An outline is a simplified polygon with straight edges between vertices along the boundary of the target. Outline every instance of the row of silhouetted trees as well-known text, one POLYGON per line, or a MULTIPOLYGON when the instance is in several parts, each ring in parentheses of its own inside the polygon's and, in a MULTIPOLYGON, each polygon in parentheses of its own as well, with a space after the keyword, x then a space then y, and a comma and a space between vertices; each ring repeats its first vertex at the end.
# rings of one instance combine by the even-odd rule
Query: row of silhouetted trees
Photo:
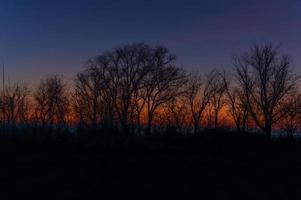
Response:
POLYGON ((33 89, 29 89, 26 85, 18 83, 7 86, 1 95, 0 105, 1 109, 0 113, 2 129, 5 133, 28 130, 33 130, 41 132, 57 132, 66 131, 73 127, 82 132, 109 133, 119 132, 127 136, 131 134, 144 134, 149 135, 154 132, 159 132, 168 128, 176 131, 197 134, 203 128, 209 128, 215 130, 224 127, 236 128, 240 133, 257 128, 270 137, 273 129, 283 130, 291 137, 301 126, 301 97, 298 87, 298 77, 291 67, 290 58, 279 54, 278 49, 271 44, 266 43, 252 46, 249 51, 233 59, 231 70, 225 71, 212 70, 210 73, 204 74, 197 72, 192 73, 176 66, 176 57, 163 46, 152 46, 142 43, 123 46, 106 52, 98 56, 89 59, 83 71, 77 74, 72 85, 68 85, 61 76, 50 76, 43 80, 33 89))

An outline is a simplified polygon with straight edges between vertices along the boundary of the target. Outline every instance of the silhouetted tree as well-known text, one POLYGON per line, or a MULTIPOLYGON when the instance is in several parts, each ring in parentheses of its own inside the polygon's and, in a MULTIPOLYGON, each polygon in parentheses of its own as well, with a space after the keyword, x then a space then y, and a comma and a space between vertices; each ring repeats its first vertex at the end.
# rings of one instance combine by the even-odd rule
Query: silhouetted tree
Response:
POLYGON ((39 84, 34 92, 35 108, 34 117, 36 122, 41 126, 42 130, 46 131, 46 127, 50 132, 56 126, 59 131, 66 126, 69 109, 70 109, 69 104, 69 93, 66 84, 63 79, 59 76, 55 75, 56 76, 50 76, 45 80, 41 80, 39 84))
POLYGON ((296 132, 301 126, 301 95, 296 93, 291 95, 287 97, 286 101, 284 102, 283 109, 283 116, 279 122, 280 128, 286 132, 288 138, 293 138, 293 136, 296 132))
POLYGON ((224 80, 223 82, 222 74, 219 72, 214 70, 213 72, 212 70, 212 80, 210 84, 210 91, 212 91, 212 94, 209 102, 212 106, 213 115, 214 129, 217 130, 219 126, 219 116, 221 111, 225 104, 225 100, 224 97, 226 90, 226 86, 224 80))
POLYGON ((163 108, 166 122, 165 122, 169 127, 173 127, 177 130, 175 131, 183 132, 185 127, 186 128, 187 128, 189 124, 188 121, 189 113, 189 109, 187 105, 187 99, 182 95, 178 96, 177 96, 169 101, 170 102, 165 103, 163 108))
POLYGON ((238 132, 245 132, 248 118, 248 114, 246 100, 245 96, 242 91, 238 88, 234 86, 232 86, 230 80, 226 77, 226 73, 225 72, 221 74, 225 85, 226 100, 225 101, 227 108, 227 110, 231 117, 235 125, 238 132))
POLYGON ((130 127, 134 126, 135 121, 138 125, 138 130, 140 127, 141 113, 146 103, 151 104, 147 99, 148 96, 150 100, 155 100, 159 97, 161 101, 158 106, 155 102, 149 112, 152 115, 159 105, 165 102, 168 95, 163 93, 165 89, 172 89, 173 85, 179 77, 169 77, 173 75, 177 76, 180 70, 174 67, 168 65, 174 60, 174 56, 170 54, 165 47, 152 47, 145 44, 141 43, 123 46, 102 54, 89 60, 86 70, 78 75, 75 81, 75 97, 76 101, 75 110, 82 119, 91 116, 93 124, 97 124, 97 117, 101 121, 116 122, 121 128, 123 133, 127 136, 130 132, 130 127), (155 91, 158 91, 159 96, 157 95, 151 99, 155 91), (158 72, 165 77, 159 77, 158 72), (151 82, 155 80, 156 86, 151 82))
POLYGON ((290 61, 288 57, 279 55, 277 49, 270 44, 263 44, 261 45, 254 45, 249 52, 234 60, 234 65, 238 81, 239 81, 241 91, 246 95, 246 105, 250 114, 259 128, 269 137, 271 136, 272 126, 282 118, 283 102, 285 100, 287 95, 295 88, 297 77, 291 72, 290 61))
POLYGON ((162 49, 162 51, 158 55, 157 60, 153 67, 153 70, 148 75, 144 82, 144 86, 146 91, 146 99, 147 121, 146 134, 151 134, 152 124, 155 115, 157 110, 164 104, 171 100, 175 97, 183 93, 183 86, 186 82, 185 75, 184 71, 181 69, 176 67, 171 63, 174 61, 174 57, 170 56, 166 49, 162 49))
POLYGON ((185 93, 185 97, 187 98, 193 125, 193 130, 194 134, 197 134, 200 125, 201 119, 206 108, 210 101, 212 94, 213 90, 212 89, 211 84, 213 81, 216 74, 215 75, 212 71, 206 78, 207 79, 203 80, 201 74, 196 73, 188 76, 188 81, 187 88, 185 93))
MULTIPOLYGON (((73 107, 78 121, 81 126, 85 125, 86 126, 91 126, 95 132, 102 119, 104 121, 104 111, 106 106, 110 106, 111 101, 108 98, 108 103, 106 103, 104 95, 104 90, 100 87, 103 87, 101 78, 97 71, 93 69, 87 69, 86 71, 81 73, 77 74, 75 81, 75 87, 73 97, 74 101, 73 102, 73 107)), ((112 110, 112 106, 107 108, 112 110)))
POLYGON ((11 86, 10 86, 5 89, 5 98, 4 106, 6 107, 5 111, 6 119, 8 127, 10 127, 13 131, 16 129, 16 125, 18 122, 18 125, 24 124, 28 122, 29 118, 30 106, 29 98, 30 92, 26 85, 18 83, 15 84, 11 86))
POLYGON ((147 45, 143 44, 134 44, 130 45, 127 45, 123 47, 117 48, 112 52, 110 54, 111 62, 114 63, 113 68, 115 73, 114 79, 117 80, 117 101, 115 101, 115 105, 117 114, 121 123, 122 129, 125 134, 129 134, 129 127, 130 123, 131 115, 135 110, 134 103, 135 105, 135 96, 137 91, 141 89, 143 80, 147 75, 150 72, 154 56, 157 50, 147 45))

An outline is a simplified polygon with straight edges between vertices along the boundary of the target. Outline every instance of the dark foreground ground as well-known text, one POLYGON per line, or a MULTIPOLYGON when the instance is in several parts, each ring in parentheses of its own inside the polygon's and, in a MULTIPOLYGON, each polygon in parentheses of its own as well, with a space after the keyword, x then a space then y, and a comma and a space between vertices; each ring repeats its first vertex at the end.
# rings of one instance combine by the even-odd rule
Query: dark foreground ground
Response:
POLYGON ((198 137, 187 137, 179 136, 175 137, 159 136, 148 138, 133 138, 119 146, 109 148, 101 145, 84 144, 73 139, 72 140, 45 142, 23 142, 6 139, 2 139, 0 143, 2 161, 0 167, 1 189, 1 199, 24 199, 28 196, 40 199, 99 199, 104 198, 108 195, 112 197, 121 196, 122 198, 135 196, 145 200, 147 197, 164 198, 180 197, 184 198, 197 196, 201 199, 301 199, 301 143, 281 140, 273 141, 256 136, 241 136, 229 133, 227 134, 206 135, 198 137))

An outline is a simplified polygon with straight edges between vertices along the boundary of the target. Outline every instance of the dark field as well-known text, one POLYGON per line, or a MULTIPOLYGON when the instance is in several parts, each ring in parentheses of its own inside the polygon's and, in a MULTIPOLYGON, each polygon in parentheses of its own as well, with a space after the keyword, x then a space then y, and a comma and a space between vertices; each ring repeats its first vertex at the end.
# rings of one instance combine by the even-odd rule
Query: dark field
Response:
POLYGON ((78 142, 79 139, 74 138, 37 142, 24 142, 3 138, 0 146, 2 158, 1 169, 1 199, 10 199, 30 197, 35 197, 41 199, 99 199, 108 195, 112 197, 116 196, 145 198, 150 196, 167 198, 196 196, 203 199, 301 199, 301 143, 296 141, 278 140, 272 140, 257 136, 243 135, 232 133, 224 133, 222 134, 204 134, 198 137, 172 136, 135 137, 124 142, 112 145, 107 145, 78 142))

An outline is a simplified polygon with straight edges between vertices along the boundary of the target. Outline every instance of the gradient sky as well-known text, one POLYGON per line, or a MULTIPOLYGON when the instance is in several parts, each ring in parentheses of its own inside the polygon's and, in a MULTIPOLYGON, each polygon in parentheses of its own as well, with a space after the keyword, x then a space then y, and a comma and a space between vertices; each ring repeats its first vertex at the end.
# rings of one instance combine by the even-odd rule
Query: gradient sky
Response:
POLYGON ((177 57, 177 63, 187 69, 197 69, 201 71, 207 71, 212 68, 227 67, 231 64, 231 58, 242 51, 247 50, 251 44, 255 42, 269 41, 281 46, 282 52, 292 57, 293 65, 297 71, 301 73, 301 0, 188 0, 178 1, 150 0, 146 1, 138 0, 71 0, 0 0, 0 56, 4 58, 10 80, 25 81, 32 84, 49 74, 62 74, 70 81, 78 71, 82 70, 86 60, 90 57, 117 46, 134 42, 144 42, 155 45, 160 44, 167 46, 177 57))

